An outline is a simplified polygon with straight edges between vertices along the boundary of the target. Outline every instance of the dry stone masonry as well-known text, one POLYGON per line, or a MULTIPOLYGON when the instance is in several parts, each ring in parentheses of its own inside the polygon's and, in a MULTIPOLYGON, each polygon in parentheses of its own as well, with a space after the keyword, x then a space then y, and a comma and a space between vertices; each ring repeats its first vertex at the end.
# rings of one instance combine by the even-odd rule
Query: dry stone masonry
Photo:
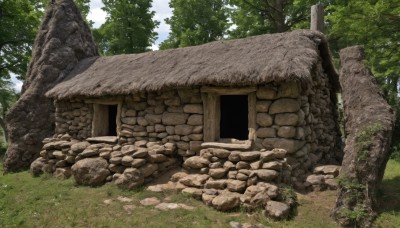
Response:
POLYGON ((76 139, 83 140, 91 136, 91 128, 93 117, 93 110, 92 106, 83 102, 77 100, 75 101, 67 102, 63 101, 56 104, 56 108, 55 123, 56 123, 55 130, 55 134, 67 134, 67 133, 76 139))
POLYGON ((280 219, 288 217, 290 210, 294 209, 295 204, 283 197, 283 193, 280 186, 290 186, 291 176, 291 168, 287 163, 285 157, 287 153, 284 149, 274 149, 270 151, 263 150, 259 151, 229 151, 225 149, 215 148, 209 148, 200 150, 200 155, 191 157, 186 160, 182 166, 188 171, 183 173, 178 173, 171 177, 171 181, 176 182, 184 186, 182 192, 189 194, 201 200, 207 205, 211 206, 220 211, 228 211, 242 206, 248 210, 254 210, 258 208, 266 209, 266 212, 269 217, 280 219), (269 203, 279 203, 283 204, 285 208, 282 213, 274 213, 270 210, 266 208, 269 203))
POLYGON ((93 186, 98 186, 110 181, 114 181, 119 187, 126 189, 132 189, 146 183, 151 181, 177 164, 177 160, 174 156, 177 150, 174 144, 170 143, 162 144, 154 142, 138 141, 131 145, 126 145, 122 146, 115 143, 102 143, 90 141, 79 141, 71 138, 68 134, 57 137, 45 139, 43 148, 40 153, 40 157, 31 164, 31 173, 36 176, 44 172, 48 173, 52 173, 59 178, 69 178, 72 174, 78 184, 93 186))
POLYGON ((173 90, 134 94, 129 96, 92 99, 59 100, 55 102, 56 110, 56 135, 52 138, 45 139, 43 148, 38 159, 31 164, 31 171, 35 176, 44 172, 52 173, 59 178, 66 178, 73 176, 78 184, 97 186, 109 181, 124 189, 132 189, 150 182, 172 168, 181 164, 187 171, 172 177, 171 181, 186 193, 193 195, 218 210, 227 211, 242 206, 250 209, 263 208, 268 216, 276 218, 286 218, 295 205, 294 201, 284 201, 282 186, 293 186, 299 189, 311 189, 318 190, 335 188, 334 178, 337 173, 315 171, 314 167, 327 163, 335 157, 330 154, 337 149, 336 141, 340 135, 336 131, 337 125, 327 120, 336 117, 335 105, 328 90, 322 89, 330 80, 322 73, 314 86, 306 91, 297 82, 273 83, 259 86, 255 94, 255 120, 256 126, 255 139, 241 144, 204 142, 204 128, 206 120, 204 116, 203 94, 200 88, 173 90), (118 136, 93 137, 96 114, 95 107, 96 103, 109 103, 114 100, 118 106, 117 119, 117 128, 118 136))

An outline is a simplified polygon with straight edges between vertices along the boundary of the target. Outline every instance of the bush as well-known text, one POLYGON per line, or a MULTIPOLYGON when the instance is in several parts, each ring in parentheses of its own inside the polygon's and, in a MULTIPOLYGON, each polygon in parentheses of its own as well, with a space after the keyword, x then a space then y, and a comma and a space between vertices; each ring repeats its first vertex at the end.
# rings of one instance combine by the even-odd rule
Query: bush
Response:
POLYGON ((395 126, 393 130, 392 141, 390 151, 390 158, 395 160, 400 161, 400 109, 397 109, 396 112, 396 119, 395 126))
POLYGON ((394 159, 395 160, 400 161, 400 144, 395 144, 397 145, 393 145, 390 150, 390 159, 394 159))

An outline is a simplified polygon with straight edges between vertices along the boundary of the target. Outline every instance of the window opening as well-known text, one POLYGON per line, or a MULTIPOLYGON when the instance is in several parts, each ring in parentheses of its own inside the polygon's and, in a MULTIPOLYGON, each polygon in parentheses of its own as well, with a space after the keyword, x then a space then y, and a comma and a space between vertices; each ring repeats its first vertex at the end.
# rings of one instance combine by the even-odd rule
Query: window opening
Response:
POLYGON ((245 140, 248 139, 248 95, 220 95, 220 138, 233 138, 241 140, 245 140))
POLYGON ((116 105, 109 105, 108 108, 108 136, 117 136, 117 126, 116 122, 117 118, 117 114, 118 106, 116 105))

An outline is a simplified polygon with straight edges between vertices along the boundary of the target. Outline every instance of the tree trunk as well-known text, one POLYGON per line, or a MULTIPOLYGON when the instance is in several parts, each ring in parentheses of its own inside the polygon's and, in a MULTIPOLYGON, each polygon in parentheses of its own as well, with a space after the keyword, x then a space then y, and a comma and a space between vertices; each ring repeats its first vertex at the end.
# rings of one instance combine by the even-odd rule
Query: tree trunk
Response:
POLYGON ((364 55, 362 46, 354 46, 340 51, 341 66, 340 79, 344 109, 346 144, 344 151, 345 153, 343 160, 342 167, 339 179, 339 190, 335 208, 333 214, 334 218, 344 227, 371 227, 374 220, 377 214, 377 204, 376 195, 381 182, 389 155, 389 151, 394 123, 394 115, 393 111, 384 98, 381 90, 378 86, 376 80, 370 71, 362 62, 364 55))
POLYGON ((285 22, 285 16, 283 11, 284 9, 284 4, 286 0, 274 0, 273 5, 273 9, 270 11, 274 12, 272 14, 274 15, 274 19, 273 23, 274 23, 275 30, 277 33, 281 33, 287 31, 286 25, 285 22))

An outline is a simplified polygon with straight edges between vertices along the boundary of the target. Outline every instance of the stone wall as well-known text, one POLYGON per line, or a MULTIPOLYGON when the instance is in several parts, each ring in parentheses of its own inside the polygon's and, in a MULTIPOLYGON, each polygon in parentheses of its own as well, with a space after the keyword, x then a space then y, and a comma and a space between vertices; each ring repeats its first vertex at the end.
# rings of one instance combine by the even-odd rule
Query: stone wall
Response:
POLYGON ((75 140, 70 135, 66 134, 53 138, 48 138, 44 140, 44 146, 40 153, 40 157, 31 164, 31 173, 36 176, 42 173, 49 173, 60 178, 68 178, 73 174, 78 184, 94 186, 101 185, 108 181, 113 181, 121 187, 130 189, 151 181, 177 164, 176 153, 176 146, 172 143, 161 144, 156 142, 137 141, 131 145, 126 145, 122 146, 115 143, 106 143, 75 140), (126 172, 136 172, 135 179, 127 180, 127 176, 122 175, 126 172))
POLYGON ((146 140, 150 142, 154 142, 158 141, 162 143, 168 143, 166 142, 176 143, 179 155, 185 157, 193 156, 197 152, 199 152, 203 137, 203 107, 200 92, 197 87, 192 89, 179 90, 177 91, 173 90, 169 91, 144 94, 136 94, 125 98, 123 104, 121 116, 121 136, 119 140, 121 144, 128 144, 140 140, 146 140))
MULTIPOLYGON (((297 82, 273 83, 257 87, 256 96, 256 140, 254 150, 281 148, 287 150, 286 161, 291 168, 291 182, 298 188, 304 188, 303 183, 316 165, 332 162, 340 140, 340 136, 337 125, 337 115, 336 106, 333 99, 335 95, 330 93, 330 85, 328 77, 321 71, 317 71, 312 77, 316 77, 310 90, 304 90, 297 82)), ((120 130, 118 142, 121 146, 134 144, 139 141, 156 142, 161 145, 172 143, 176 148, 177 155, 184 161, 190 157, 199 155, 203 138, 204 114, 200 88, 188 89, 135 94, 123 97, 120 114, 120 130)), ((69 133, 74 139, 83 140, 91 136, 91 125, 93 114, 92 104, 87 104, 81 101, 61 101, 56 103, 57 110, 56 117, 56 134, 62 134, 69 133)))
POLYGON ((265 149, 284 148, 287 152, 286 158, 288 163, 292 169, 292 181, 297 187, 301 186, 311 165, 309 155, 311 151, 310 144, 312 142, 311 133, 310 120, 311 116, 309 110, 308 97, 297 82, 287 82, 279 84, 271 84, 264 86, 260 86, 257 92, 257 102, 256 106, 257 116, 257 146, 265 149))
POLYGON ((318 64, 315 71, 313 71, 312 78, 313 76, 312 88, 309 97, 309 111, 312 115, 312 118, 308 121, 312 131, 311 137, 307 140, 311 142, 311 151, 313 151, 311 158, 314 163, 329 164, 340 164, 343 157, 343 153, 341 135, 339 127, 339 117, 337 107, 337 101, 336 94, 332 93, 333 89, 328 77, 323 71, 322 64, 318 64))
POLYGON ((323 71, 322 66, 318 65, 317 70, 313 74, 313 84, 309 90, 304 91, 299 83, 289 82, 278 84, 271 83, 258 88, 256 109, 257 113, 257 146, 264 149, 282 148, 288 151, 287 160, 292 169, 292 182, 296 188, 305 188, 303 184, 305 180, 314 167, 319 164, 336 164, 341 158, 341 142, 340 133, 338 125, 338 116, 336 103, 336 94, 331 94, 332 86, 327 75, 323 71))
POLYGON ((80 100, 73 100, 69 101, 61 101, 55 102, 56 110, 56 121, 55 134, 69 134, 75 139, 83 140, 91 136, 92 123, 93 115, 93 108, 92 104, 87 104, 80 100))

